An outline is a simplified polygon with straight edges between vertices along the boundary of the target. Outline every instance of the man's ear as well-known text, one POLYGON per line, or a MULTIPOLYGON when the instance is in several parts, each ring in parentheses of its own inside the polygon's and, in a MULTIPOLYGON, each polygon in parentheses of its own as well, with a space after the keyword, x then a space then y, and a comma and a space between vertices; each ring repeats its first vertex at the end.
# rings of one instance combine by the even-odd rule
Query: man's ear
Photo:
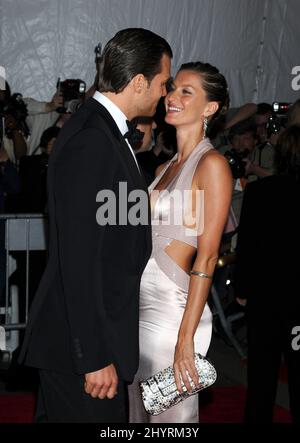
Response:
POLYGON ((144 75, 142 74, 138 74, 132 78, 130 82, 133 88, 136 93, 141 93, 147 86, 147 81, 144 75))
POLYGON ((210 103, 209 101, 205 108, 204 115, 206 117, 208 117, 216 113, 219 108, 219 103, 215 101, 211 101, 210 103))

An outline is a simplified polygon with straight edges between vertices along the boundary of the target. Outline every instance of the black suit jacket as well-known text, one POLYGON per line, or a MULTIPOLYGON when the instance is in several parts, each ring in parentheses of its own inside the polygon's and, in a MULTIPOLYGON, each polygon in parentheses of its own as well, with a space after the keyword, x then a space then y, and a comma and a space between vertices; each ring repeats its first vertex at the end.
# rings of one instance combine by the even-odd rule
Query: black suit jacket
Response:
MULTIPOLYGON (((115 191, 117 207, 119 203, 118 189, 120 182, 127 182, 127 196, 133 190, 139 189, 147 192, 146 186, 138 170, 133 157, 115 122, 105 108, 91 97, 74 115, 61 131, 50 159, 48 170, 48 202, 50 229, 49 262, 32 305, 20 360, 24 358, 27 365, 65 373, 82 374, 100 369, 114 362, 118 375, 125 380, 132 380, 138 365, 138 319, 140 278, 151 252, 151 225, 112 225, 100 226, 96 220, 96 213, 100 205, 95 201, 99 190, 107 189, 115 191)), ((147 198, 148 209, 150 218, 149 203, 147 198)))
POLYGON ((293 178, 286 176, 278 176, 274 175, 251 183, 246 187, 243 202, 238 233, 236 270, 235 277, 236 296, 247 298, 247 309, 254 314, 256 319, 261 317, 266 321, 276 321, 280 318, 290 318, 296 315, 299 322, 300 310, 299 260, 300 242, 300 186, 293 178))

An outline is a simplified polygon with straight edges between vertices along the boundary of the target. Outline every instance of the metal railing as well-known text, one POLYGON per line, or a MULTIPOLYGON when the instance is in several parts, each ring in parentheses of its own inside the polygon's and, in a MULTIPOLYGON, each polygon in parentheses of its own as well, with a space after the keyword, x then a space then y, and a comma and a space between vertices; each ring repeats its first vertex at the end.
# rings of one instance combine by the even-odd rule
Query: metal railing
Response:
MULTIPOLYGON (((235 335, 232 327, 234 322, 241 319, 245 317, 245 312, 238 312, 226 315, 223 305, 221 295, 220 295, 216 285, 213 283, 211 290, 211 298, 213 305, 213 313, 214 321, 217 317, 219 319, 220 325, 225 335, 227 340, 234 348, 238 354, 242 359, 246 358, 246 351, 235 335)), ((216 268, 225 270, 236 262, 236 252, 228 251, 219 257, 216 268)))
POLYGON ((13 352, 19 345, 19 334, 20 330, 25 328, 27 323, 29 306, 29 297, 30 255, 30 251, 43 251, 47 250, 48 227, 47 219, 44 214, 4 214, 0 216, 0 223, 5 223, 5 234, 4 243, 5 253, 6 260, 5 270, 1 268, 0 272, 5 272, 5 296, 1 298, 0 309, 0 349, 2 364, 4 360, 6 367, 9 363, 13 352), (20 312, 20 294, 19 287, 15 284, 10 284, 10 277, 17 268, 17 263, 12 254, 21 251, 25 252, 26 273, 25 286, 25 303, 22 303, 22 308, 25 312, 20 312))

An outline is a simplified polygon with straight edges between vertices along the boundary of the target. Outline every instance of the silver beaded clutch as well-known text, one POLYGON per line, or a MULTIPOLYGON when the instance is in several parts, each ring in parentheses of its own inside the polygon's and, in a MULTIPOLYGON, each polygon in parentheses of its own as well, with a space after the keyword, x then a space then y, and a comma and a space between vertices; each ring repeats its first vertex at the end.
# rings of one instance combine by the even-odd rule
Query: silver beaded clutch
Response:
POLYGON ((140 382, 139 384, 144 406, 147 412, 152 415, 158 415, 187 398, 212 385, 216 380, 217 376, 215 368, 209 361, 199 354, 195 354, 195 366, 198 373, 200 386, 196 387, 188 374, 188 378, 192 388, 192 392, 188 392, 184 384, 182 383, 184 393, 179 393, 175 381, 173 367, 171 366, 140 382))

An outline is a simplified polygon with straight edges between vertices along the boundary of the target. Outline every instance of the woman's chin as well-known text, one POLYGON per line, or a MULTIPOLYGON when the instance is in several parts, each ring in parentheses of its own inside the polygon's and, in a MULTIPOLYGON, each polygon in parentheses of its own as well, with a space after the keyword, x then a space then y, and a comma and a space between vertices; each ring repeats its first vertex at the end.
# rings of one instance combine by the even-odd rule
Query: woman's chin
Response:
POLYGON ((171 125, 175 123, 176 121, 176 116, 173 115, 168 113, 165 118, 166 123, 171 124, 171 125))

